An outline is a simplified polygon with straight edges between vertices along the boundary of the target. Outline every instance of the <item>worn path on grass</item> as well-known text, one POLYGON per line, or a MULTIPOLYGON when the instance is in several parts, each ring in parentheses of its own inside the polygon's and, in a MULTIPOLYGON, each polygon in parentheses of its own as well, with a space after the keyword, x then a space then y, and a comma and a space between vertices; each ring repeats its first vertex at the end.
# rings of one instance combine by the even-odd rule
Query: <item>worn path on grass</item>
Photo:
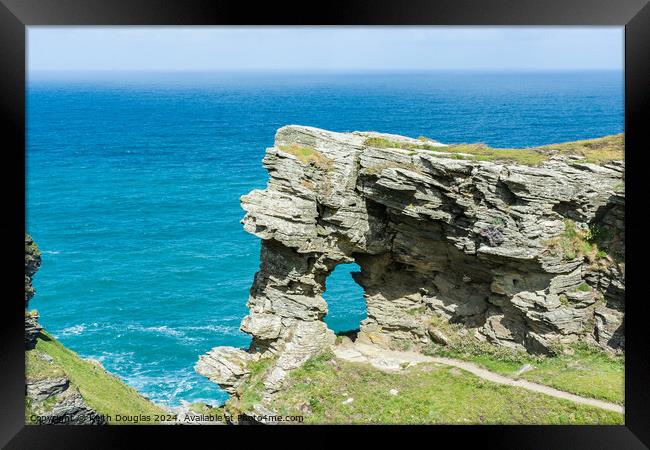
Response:
POLYGON ((390 371, 396 371, 421 363, 436 363, 456 367, 471 373, 485 380, 500 384, 518 387, 532 391, 571 401, 577 403, 591 406, 623 414, 625 410, 623 406, 600 400, 584 397, 556 389, 551 387, 520 379, 516 380, 487 370, 473 363, 444 357, 433 357, 410 351, 400 351, 385 349, 369 344, 356 342, 338 345, 334 347, 334 353, 337 358, 353 362, 367 363, 381 370, 390 371))

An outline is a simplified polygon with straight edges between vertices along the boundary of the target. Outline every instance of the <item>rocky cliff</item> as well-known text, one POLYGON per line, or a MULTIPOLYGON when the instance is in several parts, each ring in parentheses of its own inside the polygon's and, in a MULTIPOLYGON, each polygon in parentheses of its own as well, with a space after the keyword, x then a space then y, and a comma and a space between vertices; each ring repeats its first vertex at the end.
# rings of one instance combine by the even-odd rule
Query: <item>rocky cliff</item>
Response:
POLYGON ((462 324, 466 338, 536 353, 548 353, 583 338, 615 352, 623 348, 624 280, 624 172, 622 135, 532 149, 492 149, 483 145, 444 145, 431 140, 368 132, 338 133, 302 126, 286 126, 277 131, 274 147, 268 149, 263 162, 270 175, 266 190, 254 190, 240 199, 246 214, 242 222, 246 230, 262 239, 261 263, 250 292, 249 311, 240 328, 254 338, 249 351, 219 346, 200 358, 195 369, 233 393, 250 372, 250 362, 272 356, 274 364, 264 381, 267 394, 279 390, 286 373, 334 343, 335 337, 323 321, 328 307, 322 296, 328 276, 338 264, 356 262, 362 270, 354 278, 363 287, 368 317, 361 324, 358 339, 380 346, 417 349, 444 338, 436 324, 447 322, 462 324))
MULTIPOLYGON (((41 266, 41 254, 37 246, 31 237, 26 234, 25 237, 25 307, 27 307, 30 299, 36 294, 32 284, 32 278, 41 266)), ((37 337, 42 328, 38 322, 38 314, 35 312, 25 313, 25 344, 27 349, 33 348, 37 337)))

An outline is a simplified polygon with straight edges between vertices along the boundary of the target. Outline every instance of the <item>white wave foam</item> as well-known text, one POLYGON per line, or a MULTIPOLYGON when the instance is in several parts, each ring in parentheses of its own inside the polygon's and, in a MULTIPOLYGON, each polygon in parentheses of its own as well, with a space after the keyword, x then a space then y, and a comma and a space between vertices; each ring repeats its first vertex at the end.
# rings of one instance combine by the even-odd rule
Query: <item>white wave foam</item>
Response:
POLYGON ((197 326, 193 326, 181 327, 185 330, 192 331, 210 331, 230 335, 234 335, 239 334, 239 328, 237 327, 214 324, 212 325, 197 326))
POLYGON ((61 335, 64 336, 75 335, 79 335, 84 332, 86 328, 85 324, 78 324, 80 325, 76 325, 65 328, 61 331, 61 335))
POLYGON ((182 337, 184 334, 180 331, 169 327, 165 325, 161 326, 153 327, 141 327, 141 331, 150 332, 176 337, 182 337))

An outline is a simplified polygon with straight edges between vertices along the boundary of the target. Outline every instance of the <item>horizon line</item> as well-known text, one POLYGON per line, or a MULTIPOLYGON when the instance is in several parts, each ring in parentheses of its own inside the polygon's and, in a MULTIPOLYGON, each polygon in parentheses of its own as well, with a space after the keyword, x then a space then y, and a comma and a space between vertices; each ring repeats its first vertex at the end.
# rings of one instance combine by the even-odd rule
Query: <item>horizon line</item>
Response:
POLYGON ((412 68, 396 69, 392 68, 362 69, 351 68, 347 69, 333 69, 325 68, 303 69, 281 68, 239 68, 217 69, 31 69, 27 69, 27 74, 84 74, 115 73, 140 73, 144 74, 161 73, 177 74, 188 73, 200 74, 255 73, 339 73, 343 74, 352 73, 425 73, 448 72, 625 72, 624 68, 588 67, 558 68, 451 68, 412 68))

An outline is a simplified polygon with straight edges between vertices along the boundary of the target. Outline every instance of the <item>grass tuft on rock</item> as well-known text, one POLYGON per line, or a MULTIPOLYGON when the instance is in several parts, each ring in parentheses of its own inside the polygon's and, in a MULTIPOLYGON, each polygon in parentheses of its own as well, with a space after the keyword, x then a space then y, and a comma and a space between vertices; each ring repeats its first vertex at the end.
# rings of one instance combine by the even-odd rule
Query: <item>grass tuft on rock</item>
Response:
POLYGON ((287 145, 280 145, 279 149, 284 152, 294 155, 302 164, 313 166, 325 171, 330 171, 333 165, 333 161, 315 149, 311 147, 294 144, 287 145))
POLYGON ((599 233, 598 229, 582 229, 578 228, 573 220, 569 219, 564 219, 564 230, 562 234, 548 241, 547 245, 552 255, 561 255, 564 260, 573 260, 577 258, 585 258, 592 263, 600 259, 607 257, 607 253, 598 247, 599 233))
POLYGON ((237 395, 233 396, 225 405, 225 410, 233 415, 237 415, 241 412, 250 411, 254 406, 262 401, 264 390, 264 385, 263 381, 264 377, 275 361, 274 358, 262 358, 258 360, 250 362, 247 367, 249 371, 249 377, 247 381, 238 387, 237 395))

